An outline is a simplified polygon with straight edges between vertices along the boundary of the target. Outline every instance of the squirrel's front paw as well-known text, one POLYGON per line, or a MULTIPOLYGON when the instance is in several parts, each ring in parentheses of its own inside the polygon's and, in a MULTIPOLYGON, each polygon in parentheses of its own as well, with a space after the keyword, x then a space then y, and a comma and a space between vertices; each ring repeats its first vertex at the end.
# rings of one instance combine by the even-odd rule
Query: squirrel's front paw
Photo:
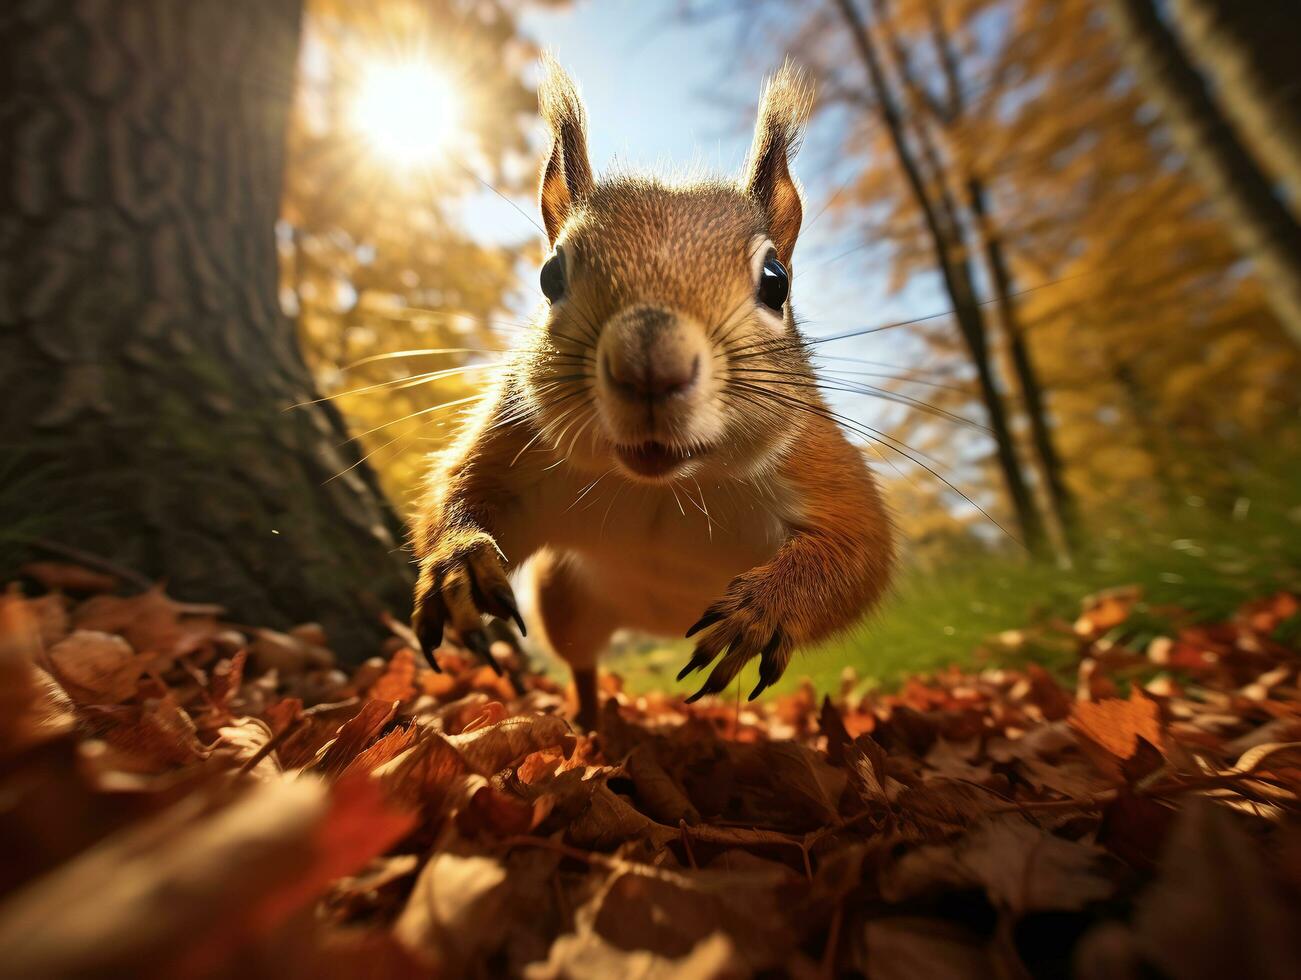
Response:
POLYGON ((437 548, 424 559, 417 589, 412 624, 426 658, 434 670, 440 670, 433 654, 442 641, 444 627, 449 623, 455 628, 465 646, 500 673, 500 667, 491 656, 482 618, 485 614, 513 620, 523 635, 526 631, 507 577, 503 561, 494 541, 487 534, 476 534, 447 549, 437 548))
POLYGON ((783 626, 772 595, 762 581, 743 577, 732 583, 726 596, 709 607, 699 621, 687 631, 687 638, 699 634, 696 648, 689 662, 678 675, 678 680, 709 665, 721 653, 726 652, 698 692, 686 699, 690 703, 707 694, 715 694, 725 689, 746 663, 756 656, 760 657, 759 682, 749 696, 751 701, 783 675, 792 653, 793 640, 783 626))

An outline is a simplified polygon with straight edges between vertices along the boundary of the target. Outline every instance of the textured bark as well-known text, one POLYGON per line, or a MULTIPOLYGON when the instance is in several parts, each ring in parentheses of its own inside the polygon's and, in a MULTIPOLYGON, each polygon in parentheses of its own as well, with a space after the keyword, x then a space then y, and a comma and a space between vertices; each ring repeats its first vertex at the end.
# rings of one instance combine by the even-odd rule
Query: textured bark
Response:
POLYGON ((869 77, 880 116, 890 136, 893 149, 923 219, 960 332, 975 371, 990 430, 994 438, 997 462, 1023 539, 1032 550, 1039 550, 1044 542, 1044 528, 1035 501, 1024 478, 1001 393, 996 380, 984 318, 978 301, 967 252, 949 230, 949 223, 928 189, 907 137, 903 117, 889 87, 873 39, 862 14, 852 0, 836 1, 869 77))
POLYGON ((1107 0, 1107 6, 1128 62, 1168 123, 1174 138, 1220 211, 1237 248, 1254 263, 1273 311, 1296 342, 1301 346, 1301 227, 1274 192, 1272 185, 1240 142, 1151 0, 1107 0))
POLYGON ((1297 63, 1301 48, 1301 4, 1269 0, 1174 0, 1172 7, 1180 36, 1193 58, 1215 81, 1217 99, 1254 153, 1285 187, 1294 217, 1301 221, 1301 74, 1297 63))
POLYGON ((0 130, 7 134, 0 162, 0 382, 6 394, 0 432, 5 471, 0 523, 12 532, 82 548, 166 581, 174 595, 223 601, 240 618, 273 625, 318 619, 342 651, 364 651, 381 606, 401 611, 407 601, 408 571, 397 524, 363 466, 345 472, 357 459, 336 413, 327 406, 289 409, 316 396, 289 323, 278 311, 274 229, 281 187, 284 129, 292 92, 302 0, 86 0, 10 0, 0 12, 0 130))

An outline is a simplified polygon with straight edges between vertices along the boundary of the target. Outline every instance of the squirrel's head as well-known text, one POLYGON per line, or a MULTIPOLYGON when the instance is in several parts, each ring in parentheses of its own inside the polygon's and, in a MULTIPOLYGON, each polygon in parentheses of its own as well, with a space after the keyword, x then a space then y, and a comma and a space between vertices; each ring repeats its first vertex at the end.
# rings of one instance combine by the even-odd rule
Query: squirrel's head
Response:
POLYGON ((785 66, 764 89, 754 141, 743 176, 737 182, 701 181, 678 185, 647 177, 594 178, 588 159, 585 110, 573 82, 551 62, 540 92, 542 112, 554 139, 541 179, 539 203, 552 250, 540 273, 548 305, 520 380, 545 437, 577 464, 603 471, 613 467, 635 481, 662 482, 680 478, 749 477, 770 465, 799 428, 799 411, 781 412, 773 392, 803 403, 814 381, 791 311, 792 256, 802 217, 801 193, 789 169, 810 106, 810 91, 796 70, 785 66))

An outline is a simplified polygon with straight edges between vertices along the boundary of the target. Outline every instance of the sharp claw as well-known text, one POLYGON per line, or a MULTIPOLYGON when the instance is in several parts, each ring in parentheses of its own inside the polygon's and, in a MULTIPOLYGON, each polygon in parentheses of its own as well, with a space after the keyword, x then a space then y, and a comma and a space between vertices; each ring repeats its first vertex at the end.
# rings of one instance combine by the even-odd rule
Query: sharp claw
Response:
POLYGON ((514 623, 522 636, 527 636, 527 630, 512 592, 508 587, 502 587, 494 590, 493 595, 499 604, 507 610, 509 617, 514 623))
POLYGON ((774 683, 780 678, 780 674, 773 659, 773 655, 782 642, 783 635, 779 626, 774 632, 771 638, 762 650, 759 668, 760 679, 756 686, 746 700, 753 701, 768 687, 774 683))
POLYGON ((696 650, 690 660, 678 674, 676 680, 681 681, 692 672, 703 669, 713 658, 700 650, 696 650))
POLYGON ((421 618, 418 614, 412 621, 413 630, 419 639, 421 651, 429 666, 436 672, 441 673, 442 669, 435 658, 435 651, 441 645, 443 629, 441 622, 438 627, 436 636, 432 636, 432 631, 425 627, 421 618))
POLYGON ((706 695, 718 694, 727 684, 730 679, 724 680, 720 679, 716 681, 715 676, 711 674, 710 678, 706 680, 705 684, 694 694, 685 699, 687 703, 693 703, 706 695))
POLYGON ((724 614, 720 611, 707 611, 701 618, 686 631, 685 637, 689 638, 704 629, 718 622, 724 618, 724 614))
POLYGON ((482 631, 476 630, 463 635, 462 639, 465 646, 472 651, 485 663, 491 667, 498 676, 502 676, 502 668, 491 654, 488 641, 482 631))

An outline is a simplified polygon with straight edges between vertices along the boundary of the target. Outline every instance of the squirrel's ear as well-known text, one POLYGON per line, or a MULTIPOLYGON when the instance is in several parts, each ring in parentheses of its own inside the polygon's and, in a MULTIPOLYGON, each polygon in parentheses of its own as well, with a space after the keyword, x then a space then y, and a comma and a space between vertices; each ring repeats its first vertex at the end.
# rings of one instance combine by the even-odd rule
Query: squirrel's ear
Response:
POLYGON ((754 140, 747 162, 744 180, 744 190, 757 201, 766 216, 768 237, 773 241, 781 261, 788 267, 802 221, 801 191, 790 171, 790 162, 797 153, 812 105, 812 88, 800 70, 788 62, 767 82, 762 93, 754 140))
POLYGON ((574 82, 550 55, 543 55, 544 76, 539 91, 540 111, 552 134, 551 151, 540 180, 540 206, 549 241, 554 244, 572 208, 579 199, 592 189, 593 180, 587 152, 586 133, 586 112, 574 82))

